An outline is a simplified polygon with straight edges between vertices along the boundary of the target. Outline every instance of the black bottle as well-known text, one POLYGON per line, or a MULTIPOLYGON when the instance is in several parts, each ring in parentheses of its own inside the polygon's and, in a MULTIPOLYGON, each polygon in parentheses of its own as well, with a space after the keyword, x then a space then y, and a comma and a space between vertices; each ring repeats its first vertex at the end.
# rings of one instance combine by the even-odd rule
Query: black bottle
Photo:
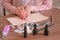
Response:
POLYGON ((45 25, 44 34, 46 36, 48 36, 49 32, 48 27, 48 25, 45 25))
POLYGON ((38 33, 37 26, 34 22, 34 26, 33 35, 37 35, 38 33))
POLYGON ((27 36, 27 28, 25 24, 24 29, 24 38, 28 37, 27 36))

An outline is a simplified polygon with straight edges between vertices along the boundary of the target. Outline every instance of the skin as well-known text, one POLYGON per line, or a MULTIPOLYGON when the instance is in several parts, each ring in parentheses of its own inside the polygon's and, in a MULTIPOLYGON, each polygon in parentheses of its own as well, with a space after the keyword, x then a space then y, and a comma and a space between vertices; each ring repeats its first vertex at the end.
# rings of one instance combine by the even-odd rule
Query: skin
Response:
POLYGON ((22 20, 26 20, 26 19, 30 14, 30 10, 29 9, 31 8, 27 7, 25 9, 21 6, 19 7, 17 7, 17 12, 16 12, 20 17, 22 20))
MULTIPOLYGON (((41 0, 41 2, 38 0, 36 0, 37 4, 38 5, 34 4, 34 1, 32 1, 33 3, 32 4, 34 5, 30 5, 30 3, 24 8, 21 4, 20 7, 17 3, 20 1, 21 3, 21 0, 17 1, 18 0, 13 1, 15 0, 11 1, 13 0, 2 0, 1 5, 7 10, 14 14, 15 14, 19 15, 20 19, 25 20, 26 20, 26 19, 30 14, 30 12, 35 12, 47 10, 52 9, 52 0, 41 0), (12 3, 17 5, 11 5, 11 2, 14 2, 12 3)), ((27 2, 28 2, 28 1, 27 0, 27 2)))

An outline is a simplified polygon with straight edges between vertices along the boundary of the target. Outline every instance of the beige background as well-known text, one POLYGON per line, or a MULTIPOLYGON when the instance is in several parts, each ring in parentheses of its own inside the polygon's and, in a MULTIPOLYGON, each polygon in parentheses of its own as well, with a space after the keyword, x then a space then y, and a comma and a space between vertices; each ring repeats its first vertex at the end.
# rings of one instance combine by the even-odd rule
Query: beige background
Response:
MULTIPOLYGON (((53 0, 53 4, 54 6, 52 7, 60 7, 60 0, 53 0)), ((1 4, 1 0, 0 1, 0 16, 3 16, 3 10, 1 4)))

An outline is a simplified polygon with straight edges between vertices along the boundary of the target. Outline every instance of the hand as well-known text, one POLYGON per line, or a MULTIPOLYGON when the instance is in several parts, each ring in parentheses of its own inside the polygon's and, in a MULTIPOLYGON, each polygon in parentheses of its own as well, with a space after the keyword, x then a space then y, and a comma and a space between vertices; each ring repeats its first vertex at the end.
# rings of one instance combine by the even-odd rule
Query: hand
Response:
POLYGON ((28 6, 25 8, 26 14, 27 12, 26 17, 28 17, 29 16, 31 12, 30 7, 31 6, 28 6))
POLYGON ((20 17, 22 17, 25 21, 26 17, 26 13, 23 7, 18 7, 18 9, 20 12, 20 17))
POLYGON ((26 19, 30 14, 30 7, 26 7, 25 9, 21 6, 19 7, 17 7, 16 12, 20 17, 22 20, 26 20, 26 19))
POLYGON ((25 20, 26 16, 26 12, 20 7, 19 6, 16 10, 16 14, 18 14, 22 20, 25 20))

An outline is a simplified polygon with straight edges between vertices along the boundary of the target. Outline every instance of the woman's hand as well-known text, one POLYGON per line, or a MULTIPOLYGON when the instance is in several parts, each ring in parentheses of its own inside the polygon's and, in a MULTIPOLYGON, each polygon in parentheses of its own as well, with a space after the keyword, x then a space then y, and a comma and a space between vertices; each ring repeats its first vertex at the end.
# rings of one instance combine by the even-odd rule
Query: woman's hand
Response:
POLYGON ((19 14, 19 17, 23 20, 27 19, 26 18, 26 14, 25 9, 24 11, 21 7, 17 7, 17 9, 15 11, 18 16, 19 14))
POLYGON ((28 7, 25 7, 25 10, 27 14, 26 15, 27 18, 30 14, 31 13, 30 6, 26 6, 28 7))
POLYGON ((30 7, 26 7, 24 10, 24 7, 20 6, 21 7, 17 7, 16 12, 17 16, 18 14, 22 20, 26 20, 26 19, 30 14, 30 7))
POLYGON ((22 17, 25 21, 26 17, 26 12, 23 7, 18 7, 18 10, 21 12, 19 13, 20 17, 22 17), (20 16, 20 14, 21 14, 21 15, 20 16))

